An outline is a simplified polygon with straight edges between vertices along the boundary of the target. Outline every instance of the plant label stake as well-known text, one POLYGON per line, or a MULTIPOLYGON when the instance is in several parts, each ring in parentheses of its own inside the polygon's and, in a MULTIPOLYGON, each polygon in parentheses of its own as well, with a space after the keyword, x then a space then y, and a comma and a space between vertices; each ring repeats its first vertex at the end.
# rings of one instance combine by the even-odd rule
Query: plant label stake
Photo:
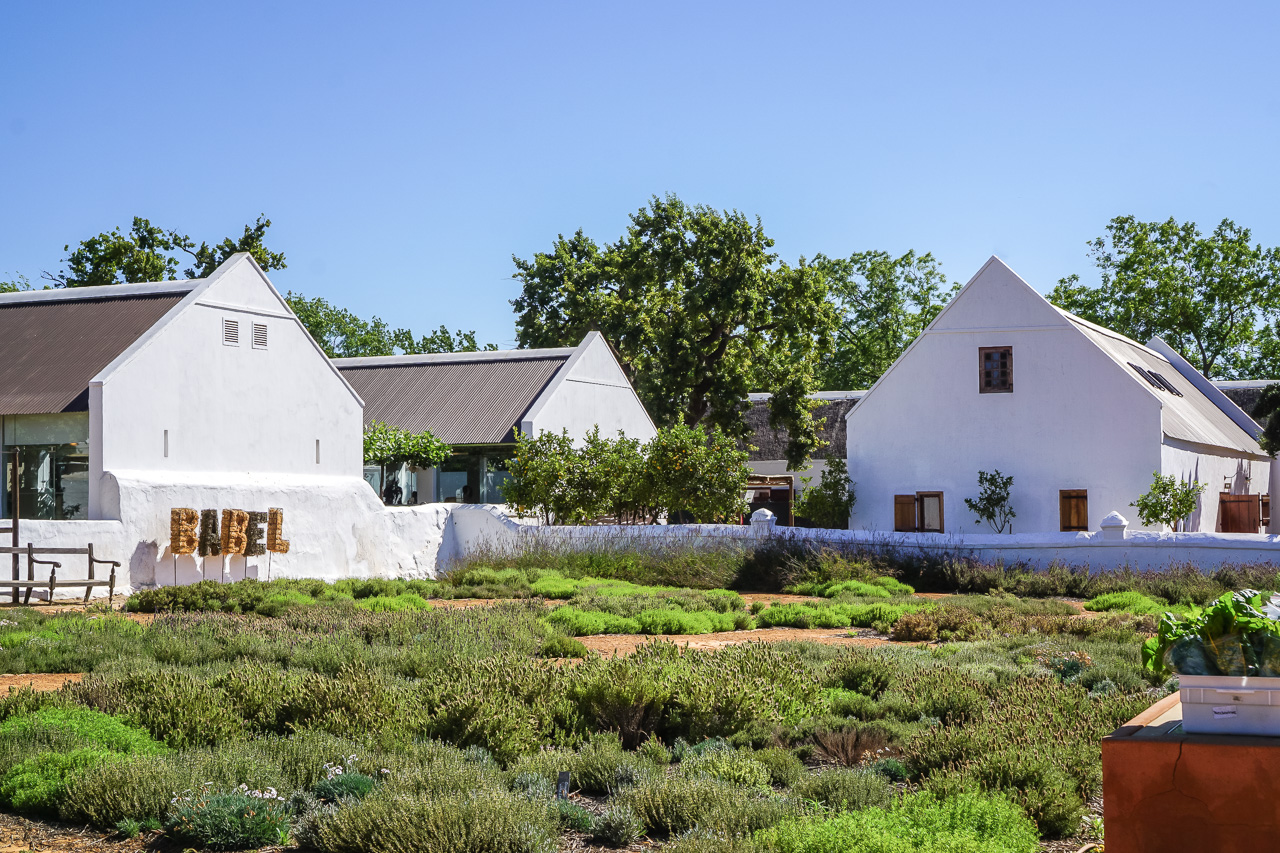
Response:
POLYGON ((570 771, 560 771, 558 774, 556 790, 557 799, 566 800, 568 796, 570 787, 570 771))

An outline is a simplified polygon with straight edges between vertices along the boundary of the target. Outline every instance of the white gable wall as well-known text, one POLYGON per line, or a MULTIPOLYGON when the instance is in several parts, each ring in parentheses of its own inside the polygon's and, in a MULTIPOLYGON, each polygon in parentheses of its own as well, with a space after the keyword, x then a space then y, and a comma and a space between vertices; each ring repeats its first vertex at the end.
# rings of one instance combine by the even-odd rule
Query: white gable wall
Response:
MULTIPOLYGON (((248 256, 221 269, 171 321, 162 323, 102 374, 100 386, 91 390, 97 472, 207 472, 233 474, 361 477, 361 403, 311 340, 248 256), (239 346, 228 346, 223 342, 223 319, 239 320, 239 346), (253 347, 253 323, 266 324, 269 342, 264 350, 253 347), (164 435, 168 430, 168 456, 164 435)), ((96 518, 109 511, 110 498, 90 503, 96 518)))
POLYGON ((520 425, 522 432, 531 435, 546 431, 557 433, 567 429, 572 438, 579 440, 595 426, 599 426, 601 436, 615 438, 620 430, 627 437, 646 442, 656 434, 655 427, 604 338, 597 332, 591 332, 531 407, 520 425))
POLYGON ((1059 531, 1059 489, 1088 489, 1090 530, 1111 510, 1120 510, 1138 528, 1130 503, 1149 486, 1153 472, 1161 468, 1161 411, 1158 399, 1138 386, 1037 294, 998 261, 988 264, 862 400, 848 417, 848 463, 858 500, 851 519, 852 528, 893 531, 893 496, 921 491, 943 491, 946 533, 989 533, 986 525, 978 526, 962 499, 978 496, 977 472, 997 470, 1014 478, 1010 502, 1016 512, 1015 532, 1059 531), (979 347, 1008 345, 1013 347, 1013 393, 979 393, 979 347))

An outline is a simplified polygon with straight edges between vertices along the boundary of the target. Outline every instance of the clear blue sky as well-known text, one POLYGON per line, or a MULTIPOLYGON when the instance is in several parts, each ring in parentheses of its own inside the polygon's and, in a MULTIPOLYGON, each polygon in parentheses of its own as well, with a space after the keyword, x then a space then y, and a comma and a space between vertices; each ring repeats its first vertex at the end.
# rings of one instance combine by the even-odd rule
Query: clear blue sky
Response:
POLYGON ((1280 91, 1276 59, 1280 7, 1273 3, 613 3, 6 3, 0 15, 0 278, 58 268, 64 246, 140 216, 211 242, 234 233, 262 212, 274 220, 268 246, 287 255, 290 267, 271 276, 280 290, 301 291, 421 331, 443 323, 505 346, 513 343, 511 254, 528 257, 580 227, 601 242, 618 237, 629 213, 661 193, 760 216, 784 259, 871 249, 932 251, 950 278, 966 281, 992 252, 1000 255, 1042 292, 1071 271, 1093 279, 1084 246, 1116 214, 1197 221, 1207 231, 1225 215, 1253 229, 1256 241, 1280 245, 1280 91))

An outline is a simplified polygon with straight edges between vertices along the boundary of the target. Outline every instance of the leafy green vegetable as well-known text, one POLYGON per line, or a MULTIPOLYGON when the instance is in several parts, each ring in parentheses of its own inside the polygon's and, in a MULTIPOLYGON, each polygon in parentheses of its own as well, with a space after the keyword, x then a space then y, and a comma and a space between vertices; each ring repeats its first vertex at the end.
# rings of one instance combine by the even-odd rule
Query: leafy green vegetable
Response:
POLYGON ((1233 593, 1226 593, 1205 608, 1193 607, 1184 620, 1167 611, 1160 619, 1157 635, 1143 644, 1143 664, 1155 674, 1257 676, 1280 677, 1280 622, 1267 617, 1262 610, 1266 603, 1266 595, 1250 588, 1233 593))

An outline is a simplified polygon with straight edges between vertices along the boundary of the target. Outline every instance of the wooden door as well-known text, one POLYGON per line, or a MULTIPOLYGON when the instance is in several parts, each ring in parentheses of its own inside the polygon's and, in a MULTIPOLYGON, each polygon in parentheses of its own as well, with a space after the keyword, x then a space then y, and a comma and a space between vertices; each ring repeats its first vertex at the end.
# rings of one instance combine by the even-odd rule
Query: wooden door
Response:
POLYGON ((1260 495, 1237 495, 1220 492, 1220 532, 1229 533, 1258 533, 1261 525, 1260 495))

